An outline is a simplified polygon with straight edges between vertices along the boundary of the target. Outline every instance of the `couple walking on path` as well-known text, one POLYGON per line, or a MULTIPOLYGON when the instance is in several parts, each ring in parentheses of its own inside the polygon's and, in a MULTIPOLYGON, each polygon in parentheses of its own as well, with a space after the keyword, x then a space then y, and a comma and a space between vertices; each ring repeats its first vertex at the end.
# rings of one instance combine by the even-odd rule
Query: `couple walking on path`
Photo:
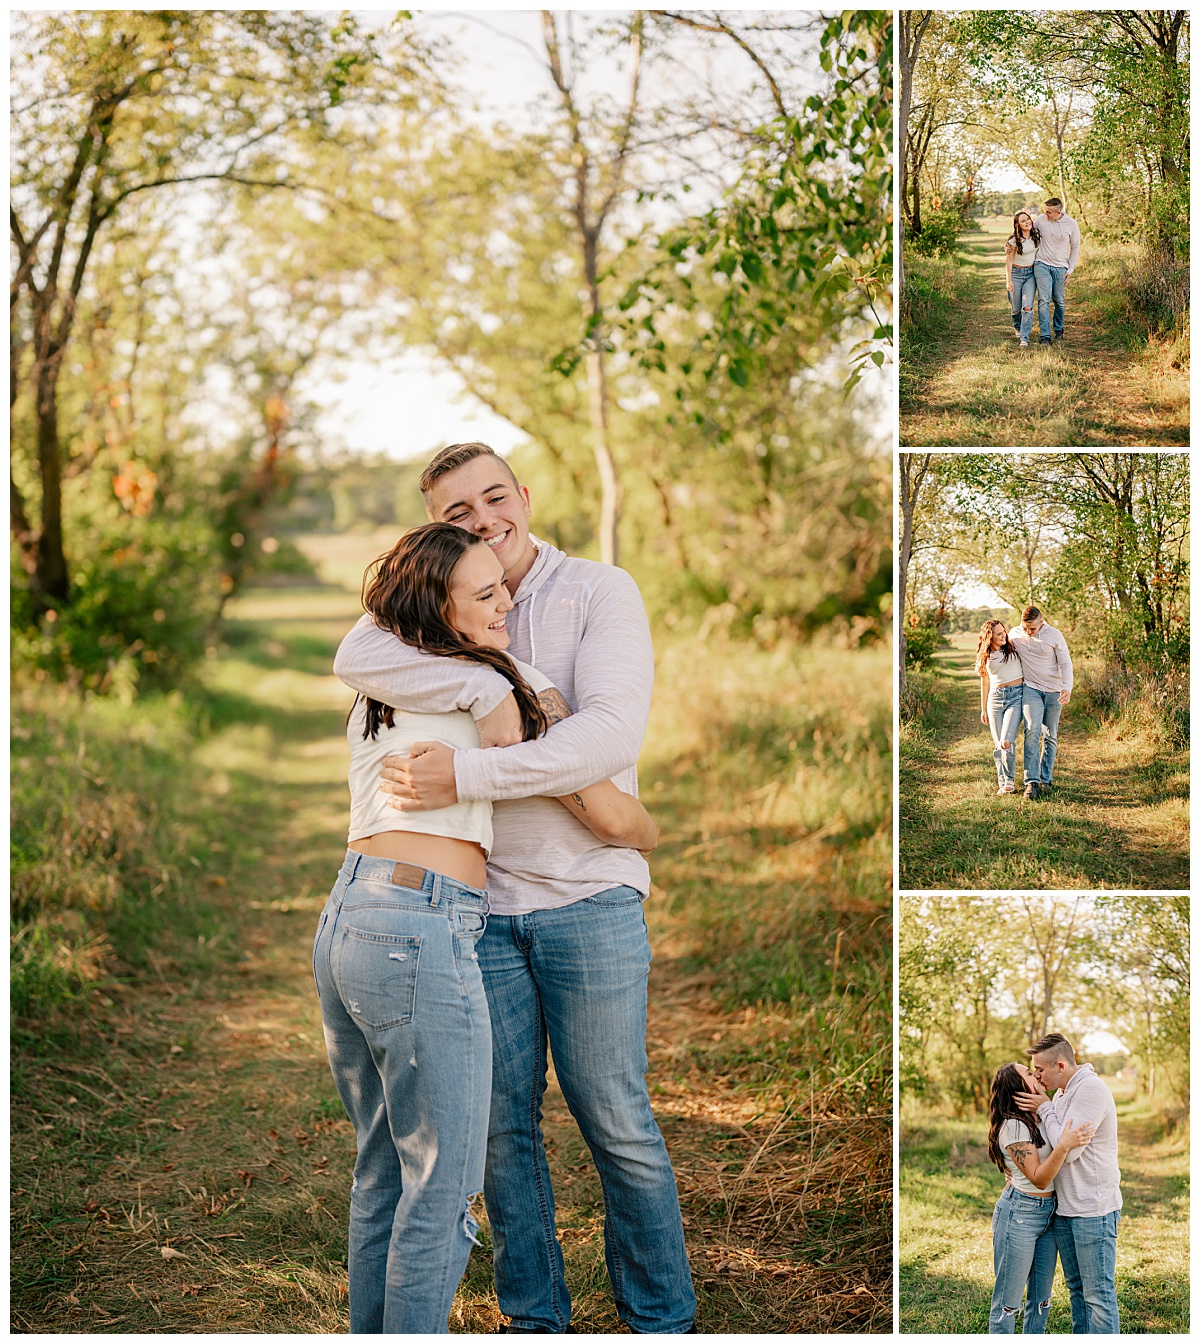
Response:
POLYGON ((1052 1032, 1029 1049, 1031 1068, 1019 1063, 1006 1063, 995 1074, 991 1089, 988 1146, 989 1156, 1006 1178, 993 1214, 994 1289, 989 1317, 989 1333, 1015 1333, 1016 1318, 1023 1313, 1023 1333, 1046 1333, 1056 1261, 1061 1262, 1070 1297, 1072 1333, 1118 1334, 1121 1330, 1116 1289, 1116 1245, 1123 1201, 1120 1184, 1116 1106, 1111 1092, 1089 1064, 1079 1065, 1069 1040, 1052 1032))
POLYGON ((410 531, 367 573, 363 616, 341 644, 333 669, 357 694, 349 719, 351 818, 346 857, 318 926, 313 960, 330 1065, 358 1141, 348 1229, 351 1333, 442 1334, 476 1234, 476 1198, 483 1193, 490 1221, 497 1299, 510 1333, 570 1331, 571 1306, 541 1125, 549 1049, 563 1094, 590 1150, 604 1195, 606 1264, 620 1318, 636 1333, 691 1333, 696 1309, 673 1170, 649 1103, 645 1038, 650 950, 642 906, 650 887, 644 852, 657 845, 658 829, 636 798, 636 763, 648 717, 653 677, 651 634, 636 583, 621 569, 567 556, 529 533, 529 493, 488 446, 470 442, 443 449, 420 478, 429 524, 410 531))
POLYGON ((1046 623, 1039 609, 1031 604, 1023 610, 1020 625, 1010 632, 1001 619, 988 619, 981 628, 975 656, 975 670, 980 679, 981 723, 991 731, 999 795, 1015 793, 1015 748, 1018 725, 1024 723, 1024 796, 1032 800, 1052 788, 1061 713, 1069 702, 1073 686, 1073 669, 1067 644, 1060 631, 1046 623))
POLYGON ((1044 212, 1034 220, 1028 212, 1021 211, 1014 217, 1012 234, 1005 245, 1007 290, 1010 297, 1013 327, 1021 348, 1028 348, 1032 331, 1033 309, 1036 294, 1041 345, 1064 339, 1066 284, 1078 264, 1080 235, 1077 223, 1063 212, 1061 199, 1054 197, 1046 201, 1044 212))

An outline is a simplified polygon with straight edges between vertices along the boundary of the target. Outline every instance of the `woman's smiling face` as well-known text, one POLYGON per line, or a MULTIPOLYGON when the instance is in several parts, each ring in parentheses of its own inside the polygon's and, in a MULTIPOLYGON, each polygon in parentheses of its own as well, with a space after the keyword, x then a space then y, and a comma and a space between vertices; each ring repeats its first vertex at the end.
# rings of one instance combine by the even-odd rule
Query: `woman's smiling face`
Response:
POLYGON ((1023 235, 1028 235, 1032 228, 1032 218, 1026 213, 1018 213, 1017 220, 1018 225, 1023 235))
POLYGON ((993 628, 992 634, 991 647, 998 650, 1003 647, 1008 635, 1007 629, 1002 623, 998 622, 993 628))
POLYGON ((488 549, 487 545, 480 543, 470 547, 455 567, 451 592, 450 625, 472 644, 503 650, 508 647, 509 638, 504 619, 514 604, 503 581, 504 570, 499 558, 488 549))

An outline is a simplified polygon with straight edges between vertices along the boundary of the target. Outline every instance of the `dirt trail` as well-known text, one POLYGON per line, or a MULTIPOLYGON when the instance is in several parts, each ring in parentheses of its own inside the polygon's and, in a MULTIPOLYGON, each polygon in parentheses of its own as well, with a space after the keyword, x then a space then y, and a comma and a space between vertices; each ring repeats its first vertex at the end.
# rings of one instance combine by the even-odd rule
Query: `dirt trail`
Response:
POLYGON ((1090 246, 1085 238, 1079 268, 1067 284, 1065 340, 1050 346, 1041 344, 1036 300, 1029 349, 1021 350, 1014 335, 1005 280, 1004 240, 1012 225, 1006 221, 987 220, 959 241, 956 300, 943 315, 941 335, 912 354, 916 375, 901 407, 901 444, 905 446, 1163 446, 1189 443, 1189 401, 1186 371, 1158 367, 1124 343, 1109 308, 1114 269, 1107 262, 1088 266, 1090 246))
MULTIPOLYGON (((355 1140, 329 1075, 311 969, 312 934, 344 845, 344 689, 327 673, 336 640, 356 614, 353 593, 244 600, 233 653, 213 673, 227 727, 202 748, 231 806, 204 868, 221 934, 240 954, 195 964, 159 957, 148 976, 108 985, 105 1005, 80 1015, 81 1048, 19 1060, 21 1105, 13 1116, 12 1329, 24 1332, 217 1332, 344 1333, 346 1326, 345 1226, 355 1140)), ((838 1122, 862 1152, 852 1176, 848 1157, 808 1173, 811 1138, 765 1098, 761 1062, 796 1030, 784 1008, 722 1009, 711 978, 683 970, 654 898, 647 909, 655 949, 648 1037, 652 1097, 679 1183, 702 1330, 741 1333, 867 1329, 890 1316, 889 1260, 881 1254, 867 1266, 802 1226, 843 1205, 845 1182, 861 1184, 879 1152, 891 1152, 885 1123, 838 1122), (805 1218, 796 1217, 802 1182, 805 1218)), ((578 1331, 622 1332, 605 1271, 600 1183, 560 1092, 551 1080, 544 1127, 578 1331)), ((493 1333, 499 1324, 485 1223, 450 1321, 455 1332, 493 1333)))
POLYGON ((943 675, 921 744, 902 749, 900 860, 901 887, 908 889, 1129 888, 1183 890, 1188 882, 1187 763, 1174 772, 1157 771, 1155 759, 1143 749, 1105 731, 1070 704, 1062 714, 1052 794, 1033 802, 1021 796, 1023 733, 1016 746, 1017 795, 997 796, 989 732, 980 724, 978 680, 972 667, 973 649, 958 648, 937 655, 934 666, 943 675))

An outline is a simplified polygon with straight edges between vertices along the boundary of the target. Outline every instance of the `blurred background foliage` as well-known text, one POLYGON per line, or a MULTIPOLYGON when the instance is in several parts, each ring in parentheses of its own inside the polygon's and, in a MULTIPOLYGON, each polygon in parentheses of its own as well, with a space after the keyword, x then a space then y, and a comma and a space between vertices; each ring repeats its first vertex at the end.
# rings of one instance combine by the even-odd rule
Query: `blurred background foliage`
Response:
MULTIPOLYGON (((847 645, 880 637, 890 610, 889 483, 878 367, 890 357, 890 16, 850 10, 833 18, 619 15, 567 24, 547 18, 546 53, 557 53, 562 79, 535 128, 482 121, 455 85, 453 44, 402 18, 383 31, 312 13, 80 11, 22 15, 13 42, 12 603, 17 667, 101 693, 175 683, 218 637, 223 604, 249 580, 304 568, 291 538, 302 533, 404 527, 416 522, 412 466, 331 441, 319 421, 320 389, 353 365, 412 349, 455 370, 472 395, 525 434, 512 462, 535 496, 537 529, 569 550, 619 559, 639 577, 655 617, 692 630, 705 621, 762 642, 829 631, 847 645), (683 30, 693 42, 748 52, 761 97, 732 108, 698 80, 689 97, 655 104, 647 92, 683 30), (621 103, 583 78, 614 52, 626 80, 621 103), (807 67, 786 59, 806 45, 807 67)), ((409 446, 398 407, 397 456, 409 446)))

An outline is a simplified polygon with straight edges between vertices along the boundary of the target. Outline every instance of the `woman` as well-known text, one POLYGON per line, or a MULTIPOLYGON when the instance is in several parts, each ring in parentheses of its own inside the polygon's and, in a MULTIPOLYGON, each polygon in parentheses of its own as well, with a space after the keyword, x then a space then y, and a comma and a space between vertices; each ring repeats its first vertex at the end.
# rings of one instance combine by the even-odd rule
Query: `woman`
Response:
POLYGON ((1076 1129, 1068 1118, 1058 1143, 1052 1147, 1044 1139, 1033 1115, 1019 1108, 1016 1098, 1023 1093, 1037 1094, 1032 1071, 1021 1063, 1008 1063, 996 1072, 991 1088, 988 1156, 1008 1179, 994 1209, 992 1224, 995 1283, 989 1317, 989 1333, 1015 1333, 1015 1317, 1024 1309, 1023 1333, 1046 1333, 1056 1256, 1052 1223, 1055 1209, 1054 1178, 1071 1150, 1088 1144, 1095 1128, 1088 1124, 1076 1129))
POLYGON ((1034 227, 1032 217, 1022 210, 1014 217, 1012 234, 1005 244, 1006 264, 1006 284, 1011 303, 1013 327, 1022 348, 1028 348, 1032 327, 1035 287, 1033 266, 1040 240, 1039 231, 1034 227))
POLYGON ((981 681, 981 724, 990 728, 994 744, 993 757, 996 765, 999 795, 1015 793, 1015 738, 1022 711, 1023 675, 1018 651, 1008 636, 1007 626, 997 618, 984 621, 979 637, 975 658, 975 670, 981 681))
MULTIPOLYGON (((379 764, 385 755, 404 754, 416 741, 438 741, 463 749, 512 743, 482 741, 469 713, 417 715, 359 697, 349 715, 351 817, 346 858, 318 926, 313 963, 332 1073, 358 1139, 349 1230, 350 1333, 447 1333, 449 1311, 475 1237, 474 1202, 482 1188, 491 1083, 491 1033, 484 990, 474 948, 485 927, 486 861, 492 840, 491 803, 463 802, 434 811, 402 812, 390 806, 379 788, 379 764)), ((500 562, 478 535, 438 522, 408 532, 364 581, 363 605, 381 627, 431 654, 485 664, 508 679, 527 741, 570 712, 562 696, 535 669, 508 659, 505 615, 512 607, 500 562)), ((605 842, 647 850, 657 844, 658 830, 639 802, 606 781, 560 801, 605 842)))

